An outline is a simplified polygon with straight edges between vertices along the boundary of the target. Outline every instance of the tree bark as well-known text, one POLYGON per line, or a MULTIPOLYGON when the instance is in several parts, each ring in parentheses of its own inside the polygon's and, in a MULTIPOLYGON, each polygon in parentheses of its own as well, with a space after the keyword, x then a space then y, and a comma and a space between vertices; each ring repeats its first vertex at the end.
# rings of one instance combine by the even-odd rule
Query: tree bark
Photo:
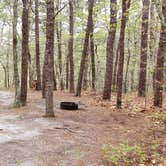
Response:
POLYGON ((46 43, 45 60, 45 76, 48 76, 46 77, 45 78, 45 88, 46 106, 46 110, 45 117, 54 117, 53 104, 53 98, 54 80, 54 22, 54 0, 47 0, 46 4, 47 8, 47 12, 46 35, 46 43))
POLYGON ((95 60, 95 56, 94 41, 94 30, 93 15, 92 17, 91 20, 92 18, 90 33, 90 53, 91 61, 92 75, 92 90, 95 90, 96 88, 96 71, 95 60))
POLYGON ((160 38, 158 51, 157 58, 156 72, 155 77, 155 85, 154 102, 154 106, 161 107, 162 107, 163 101, 163 84, 164 68, 164 59, 166 56, 166 0, 163 1, 162 10, 164 20, 164 24, 163 22, 161 26, 160 38))
POLYGON ((29 40, 29 20, 28 22, 29 18, 29 0, 22 0, 23 4, 23 8, 22 21, 22 65, 21 72, 22 70, 21 77, 21 88, 20 101, 22 106, 25 106, 26 105, 27 97, 27 84, 28 68, 28 54, 29 48, 28 50, 29 40))
POLYGON ((120 43, 120 39, 119 37, 118 44, 116 51, 116 56, 114 65, 113 76, 113 91, 116 91, 117 90, 117 86, 116 88, 117 84, 116 86, 117 82, 117 72, 118 68, 119 54, 119 49, 120 45, 119 47, 120 43))
POLYGON ((66 59, 66 89, 69 89, 69 58, 67 54, 66 59))
MULTIPOLYGON (((63 76, 62 73, 63 75, 62 70, 62 48, 61 33, 62 29, 60 28, 62 28, 61 23, 61 21, 56 20, 56 33, 58 45, 58 57, 59 69, 60 83, 60 89, 63 90, 64 90, 63 76)), ((57 0, 56 11, 57 11, 59 10, 60 0, 57 0)))
POLYGON ((114 49, 114 45, 116 32, 117 22, 117 1, 115 0, 110 0, 110 28, 107 40, 107 47, 106 52, 107 56, 106 65, 105 82, 104 84, 103 99, 106 100, 110 100, 111 96, 112 81, 113 69, 113 65, 114 49))
POLYGON ((93 9, 94 4, 94 0, 88 0, 88 21, 86 31, 84 42, 83 50, 82 53, 82 57, 80 67, 78 80, 77 87, 76 96, 81 96, 81 92, 82 88, 83 77, 85 66, 85 62, 86 58, 89 45, 89 38, 91 26, 92 19, 93 9))
POLYGON ((127 93, 128 89, 127 87, 129 86, 127 86, 128 80, 128 75, 130 60, 131 56, 130 45, 130 32, 128 32, 128 44, 127 42, 128 48, 128 54, 126 68, 125 76, 124 87, 124 93, 127 93))
POLYGON ((19 80, 18 65, 18 53, 17 48, 18 42, 17 35, 17 31, 18 15, 18 0, 14 0, 13 9, 13 63, 14 79, 13 77, 14 83, 15 92, 14 105, 15 107, 19 107, 20 105, 19 89, 20 82, 19 80))
POLYGON ((35 36, 36 52, 36 71, 37 81, 36 90, 41 90, 41 78, 40 63, 40 50, 39 35, 39 15, 38 8, 39 4, 38 0, 35 0, 35 36))
POLYGON ((89 53, 89 49, 88 49, 85 61, 85 67, 83 75, 83 90, 86 91, 88 87, 88 74, 89 62, 88 64, 89 60, 88 58, 90 57, 88 57, 89 53))
POLYGON ((149 0, 143 0, 143 4, 142 17, 142 26, 141 43, 141 59, 140 66, 139 83, 138 92, 138 96, 143 97, 145 97, 146 93, 146 84, 147 68, 147 58, 148 42, 148 28, 149 12, 149 0))
POLYGON ((119 49, 120 54, 118 67, 117 84, 117 105, 116 103, 117 108, 121 108, 122 102, 122 92, 123 82, 123 78, 124 62, 124 47, 125 33, 126 25, 128 17, 129 12, 130 4, 131 1, 122 0, 122 18, 121 22, 120 39, 120 43, 119 47, 120 51, 119 49))
POLYGON ((135 67, 137 63, 136 64, 137 54, 137 48, 138 42, 137 35, 136 26, 136 22, 135 24, 134 39, 134 47, 133 58, 132 56, 133 60, 132 63, 131 78, 131 92, 135 91, 136 90, 135 87, 135 76, 134 78, 135 75, 136 67, 135 67))
POLYGON ((68 45, 68 54, 70 71, 69 78, 70 76, 69 82, 70 80, 70 93, 74 93, 74 68, 73 53, 73 47, 74 31, 74 9, 73 0, 69 0, 69 10, 70 12, 69 17, 70 27, 69 29, 70 33, 68 45))

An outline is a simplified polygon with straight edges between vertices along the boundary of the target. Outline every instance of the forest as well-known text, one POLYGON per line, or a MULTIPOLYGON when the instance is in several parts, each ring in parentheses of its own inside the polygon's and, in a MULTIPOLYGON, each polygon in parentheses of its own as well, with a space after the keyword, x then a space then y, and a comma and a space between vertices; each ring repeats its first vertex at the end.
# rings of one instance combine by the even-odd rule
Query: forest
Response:
POLYGON ((0 153, 0 166, 166 166, 166 0, 41 0, 5 0, 0 2, 0 153))

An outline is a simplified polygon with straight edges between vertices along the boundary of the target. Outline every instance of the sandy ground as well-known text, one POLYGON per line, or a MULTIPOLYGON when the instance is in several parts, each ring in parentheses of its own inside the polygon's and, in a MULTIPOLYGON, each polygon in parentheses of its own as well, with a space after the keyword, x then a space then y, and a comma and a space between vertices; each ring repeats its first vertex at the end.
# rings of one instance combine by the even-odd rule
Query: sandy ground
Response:
MULTIPOLYGON (((87 94, 85 92, 82 98, 77 98, 70 94, 63 92, 55 92, 54 99, 54 108, 56 117, 52 119, 46 119, 41 116, 44 115, 45 108, 45 104, 39 92, 30 91, 28 94, 28 103, 26 107, 18 109, 12 108, 13 97, 13 93, 8 91, 0 91, 0 166, 103 166, 102 146, 105 144, 110 143, 115 145, 121 142, 127 141, 133 143, 141 141, 153 137, 152 133, 149 129, 149 119, 147 118, 150 110, 155 109, 150 107, 150 103, 147 104, 147 111, 144 111, 144 101, 134 96, 126 96, 124 100, 124 107, 121 111, 115 109, 115 100, 113 97, 113 102, 102 102, 99 95, 93 93, 87 94), (74 101, 79 103, 80 110, 76 111, 67 111, 59 109, 59 103, 62 101, 74 101)), ((161 130, 157 135, 159 140, 166 144, 166 134, 161 130)))

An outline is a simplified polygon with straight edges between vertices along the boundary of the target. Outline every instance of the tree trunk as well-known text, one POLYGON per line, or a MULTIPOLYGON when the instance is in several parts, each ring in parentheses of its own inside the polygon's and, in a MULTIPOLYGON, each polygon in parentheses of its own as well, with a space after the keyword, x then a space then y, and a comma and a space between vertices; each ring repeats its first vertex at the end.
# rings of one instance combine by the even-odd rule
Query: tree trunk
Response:
POLYGON ((36 73, 37 79, 36 90, 41 90, 41 78, 40 63, 40 50, 39 35, 39 15, 38 8, 39 4, 38 0, 35 0, 35 36, 36 52, 36 73))
POLYGON ((8 40, 8 49, 6 57, 6 69, 7 83, 7 88, 11 87, 10 86, 10 77, 9 66, 9 62, 10 48, 10 29, 9 27, 8 40))
POLYGON ((29 70, 29 88, 33 89, 31 88, 34 88, 32 86, 33 76, 34 72, 32 63, 31 58, 31 54, 29 48, 28 49, 28 55, 29 59, 28 57, 29 62, 29 66, 28 64, 29 70))
MULTIPOLYGON (((58 46, 58 57, 59 69, 60 83, 60 89, 63 90, 64 90, 63 76, 62 73, 62 50, 61 35, 61 30, 62 32, 61 27, 62 29, 61 25, 61 21, 56 20, 56 31, 58 46)), ((58 11, 59 10, 60 0, 57 0, 56 11, 58 11)))
POLYGON ((85 67, 85 62, 86 58, 89 45, 89 38, 91 26, 93 12, 94 0, 88 0, 88 21, 86 31, 84 42, 84 45, 82 53, 82 57, 80 66, 79 75, 77 86, 76 96, 81 96, 82 85, 83 79, 83 75, 85 67))
POLYGON ((135 87, 135 76, 134 78, 136 69, 135 65, 136 66, 137 52, 137 47, 138 41, 137 37, 136 24, 135 24, 134 39, 134 51, 133 55, 132 59, 133 57, 132 63, 131 78, 131 92, 135 91, 136 90, 135 87))
POLYGON ((53 77, 54 81, 54 89, 56 92, 57 88, 57 84, 56 77, 55 69, 54 69, 53 73, 54 79, 53 77))
POLYGON ((53 104, 53 98, 54 80, 54 45, 54 0, 47 0, 46 4, 47 6, 47 11, 46 36, 46 46, 45 57, 46 55, 45 62, 45 76, 48 76, 46 77, 45 78, 45 88, 46 106, 46 110, 45 117, 54 117, 53 104))
POLYGON ((110 0, 110 28, 107 40, 107 48, 106 53, 107 55, 106 66, 105 81, 104 86, 103 99, 106 100, 110 100, 111 96, 112 81, 113 69, 113 63, 114 49, 114 45, 116 32, 117 22, 117 1, 115 0, 110 0))
POLYGON ((69 7, 70 15, 69 13, 70 27, 70 31, 69 29, 70 33, 68 47, 68 55, 70 66, 69 64, 70 70, 70 75, 69 73, 70 79, 70 93, 74 93, 74 68, 73 53, 73 47, 74 31, 74 9, 73 0, 69 0, 69 7))
MULTIPOLYGON (((46 73, 45 72, 46 69, 45 69, 46 64, 45 63, 47 59, 46 59, 47 58, 45 54, 45 58, 44 59, 43 69, 42 68, 43 72, 42 72, 42 97, 45 98, 45 78, 46 78, 46 73)), ((46 54, 46 53, 45 53, 46 54)))
POLYGON ((147 58, 148 42, 148 28, 149 12, 149 0, 143 0, 143 4, 142 17, 142 27, 141 44, 141 59, 140 66, 139 83, 138 92, 138 96, 143 97, 145 97, 146 93, 146 84, 147 68, 147 58))
POLYGON ((156 72, 155 77, 155 87, 154 102, 154 106, 161 107, 162 107, 163 99, 163 95, 162 97, 163 91, 163 84, 164 68, 164 59, 166 56, 166 0, 163 1, 162 10, 164 20, 164 24, 163 22, 161 26, 160 38, 158 51, 157 58, 156 72))
POLYGON ((7 88, 7 72, 6 67, 3 63, 3 62, 0 61, 0 63, 4 71, 4 87, 7 88))
POLYGON ((122 0, 122 18, 121 22, 120 39, 120 43, 119 47, 120 51, 119 49, 120 54, 118 67, 117 84, 117 108, 121 108, 122 102, 122 92, 123 80, 124 60, 124 46, 125 34, 126 24, 128 17, 129 10, 130 6, 130 2, 132 2, 130 0, 126 2, 126 0, 122 0))
POLYGON ((120 37, 118 43, 118 44, 116 52, 116 57, 114 65, 113 76, 113 91, 116 91, 117 87, 116 89, 117 84, 116 86, 117 82, 117 72, 118 68, 119 54, 119 49, 120 45, 119 47, 120 43, 120 37))
POLYGON ((66 59, 66 89, 70 88, 69 87, 69 58, 67 54, 66 59))
POLYGON ((29 20, 28 22, 29 16, 29 0, 22 0, 23 4, 23 8, 22 21, 22 65, 21 72, 22 70, 21 77, 21 88, 20 101, 22 106, 25 106, 26 105, 27 97, 27 84, 28 68, 28 53, 29 49, 28 51, 29 39, 29 20))
POLYGON ((91 26, 90 35, 90 53, 91 61, 92 75, 92 90, 95 90, 96 88, 96 70, 95 61, 95 57, 94 42, 94 30, 93 15, 92 18, 91 26))
POLYGON ((126 68, 125 78, 124 87, 124 91, 126 94, 128 90, 127 86, 128 88, 127 84, 128 80, 128 73, 130 61, 131 56, 130 45, 130 31, 128 34, 128 45, 127 43, 128 47, 128 54, 126 68))
POLYGON ((154 57, 154 52, 155 38, 154 25, 155 13, 154 6, 153 2, 151 2, 150 11, 150 29, 149 27, 150 31, 150 41, 149 45, 150 53, 150 58, 152 61, 153 63, 154 57))
POLYGON ((89 51, 88 49, 85 61, 85 67, 83 77, 83 90, 86 91, 88 87, 88 66, 89 68, 88 59, 89 51))
POLYGON ((20 105, 19 90, 20 81, 19 80, 18 65, 18 58, 17 45, 18 41, 17 36, 17 30, 18 14, 18 0, 14 0, 13 9, 13 63, 14 79, 13 77, 14 81, 15 94, 14 105, 15 107, 19 107, 20 105))

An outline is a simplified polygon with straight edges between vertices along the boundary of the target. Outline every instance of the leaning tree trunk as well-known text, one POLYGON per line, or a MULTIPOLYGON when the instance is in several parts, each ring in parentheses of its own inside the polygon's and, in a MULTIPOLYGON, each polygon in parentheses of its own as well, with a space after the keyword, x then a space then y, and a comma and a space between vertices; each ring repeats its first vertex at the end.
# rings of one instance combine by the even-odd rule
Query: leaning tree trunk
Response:
POLYGON ((117 84, 117 73, 118 67, 119 53, 119 49, 120 45, 119 47, 120 43, 120 39, 119 37, 118 44, 116 51, 116 56, 114 65, 113 74, 113 81, 112 85, 113 87, 113 91, 116 91, 117 87, 116 88, 117 84))
POLYGON ((117 105, 116 103, 117 108, 121 108, 122 102, 122 92, 123 82, 123 78, 124 62, 124 45, 125 35, 126 23, 128 18, 128 14, 130 6, 130 2, 131 2, 130 0, 126 2, 126 0, 122 0, 122 18, 121 22, 120 39, 120 43, 119 47, 120 51, 119 49, 120 54, 118 66, 117 84, 117 105))
POLYGON ((117 1, 115 0, 110 0, 110 28, 107 40, 107 44, 106 55, 107 53, 106 68, 105 79, 103 95, 103 99, 106 100, 110 100, 111 96, 112 81, 113 69, 113 63, 114 49, 114 45, 116 32, 117 22, 117 1))
POLYGON ((82 88, 83 77, 85 66, 85 62, 86 58, 89 45, 89 38, 91 26, 93 12, 94 0, 88 0, 88 21, 86 31, 84 42, 84 45, 82 53, 82 57, 80 66, 79 75, 77 86, 76 96, 81 96, 81 92, 82 88))
POLYGON ((164 68, 164 59, 166 56, 166 0, 164 0, 163 2, 162 9, 163 17, 164 22, 162 22, 160 36, 159 46, 158 50, 157 59, 156 71, 155 80, 155 87, 154 102, 154 106, 161 107, 162 107, 163 99, 163 95, 162 97, 163 91, 163 86, 162 82, 163 84, 164 68))
POLYGON ((35 0, 35 36, 36 52, 36 71, 37 81, 36 90, 41 90, 41 78, 40 63, 40 50, 39 35, 39 15, 38 8, 39 4, 38 0, 35 0))
POLYGON ((149 12, 149 0, 143 0, 143 4, 142 17, 142 27, 141 44, 141 59, 140 66, 139 83, 138 92, 138 96, 143 97, 145 97, 146 93, 146 84, 147 68, 147 59, 148 43, 148 28, 149 12))
POLYGON ((22 21, 22 64, 21 73, 22 71, 21 76, 21 88, 20 101, 22 106, 25 106, 26 105, 27 97, 27 84, 28 68, 28 54, 29 48, 28 50, 29 40, 29 20, 28 22, 29 16, 29 0, 22 0, 23 4, 23 8, 22 21))
POLYGON ((73 47, 74 31, 74 9, 73 0, 69 0, 69 7, 70 15, 69 13, 70 31, 69 29, 70 33, 68 47, 68 54, 70 71, 69 73, 71 74, 69 74, 70 80, 69 78, 70 86, 70 93, 73 93, 74 91, 74 68, 73 53, 73 47))
POLYGON ((19 93, 19 84, 20 84, 19 80, 18 65, 18 58, 17 45, 18 41, 17 36, 17 30, 18 14, 18 0, 14 0, 13 11, 13 63, 14 79, 13 77, 14 82, 15 94, 14 105, 15 107, 19 107, 20 106, 19 93))
POLYGON ((45 117, 54 117, 53 104, 53 98, 54 80, 54 19, 54 0, 47 0, 46 4, 47 6, 47 13, 46 30, 46 43, 45 60, 45 68, 44 66, 45 72, 45 88, 46 106, 46 110, 45 117))

